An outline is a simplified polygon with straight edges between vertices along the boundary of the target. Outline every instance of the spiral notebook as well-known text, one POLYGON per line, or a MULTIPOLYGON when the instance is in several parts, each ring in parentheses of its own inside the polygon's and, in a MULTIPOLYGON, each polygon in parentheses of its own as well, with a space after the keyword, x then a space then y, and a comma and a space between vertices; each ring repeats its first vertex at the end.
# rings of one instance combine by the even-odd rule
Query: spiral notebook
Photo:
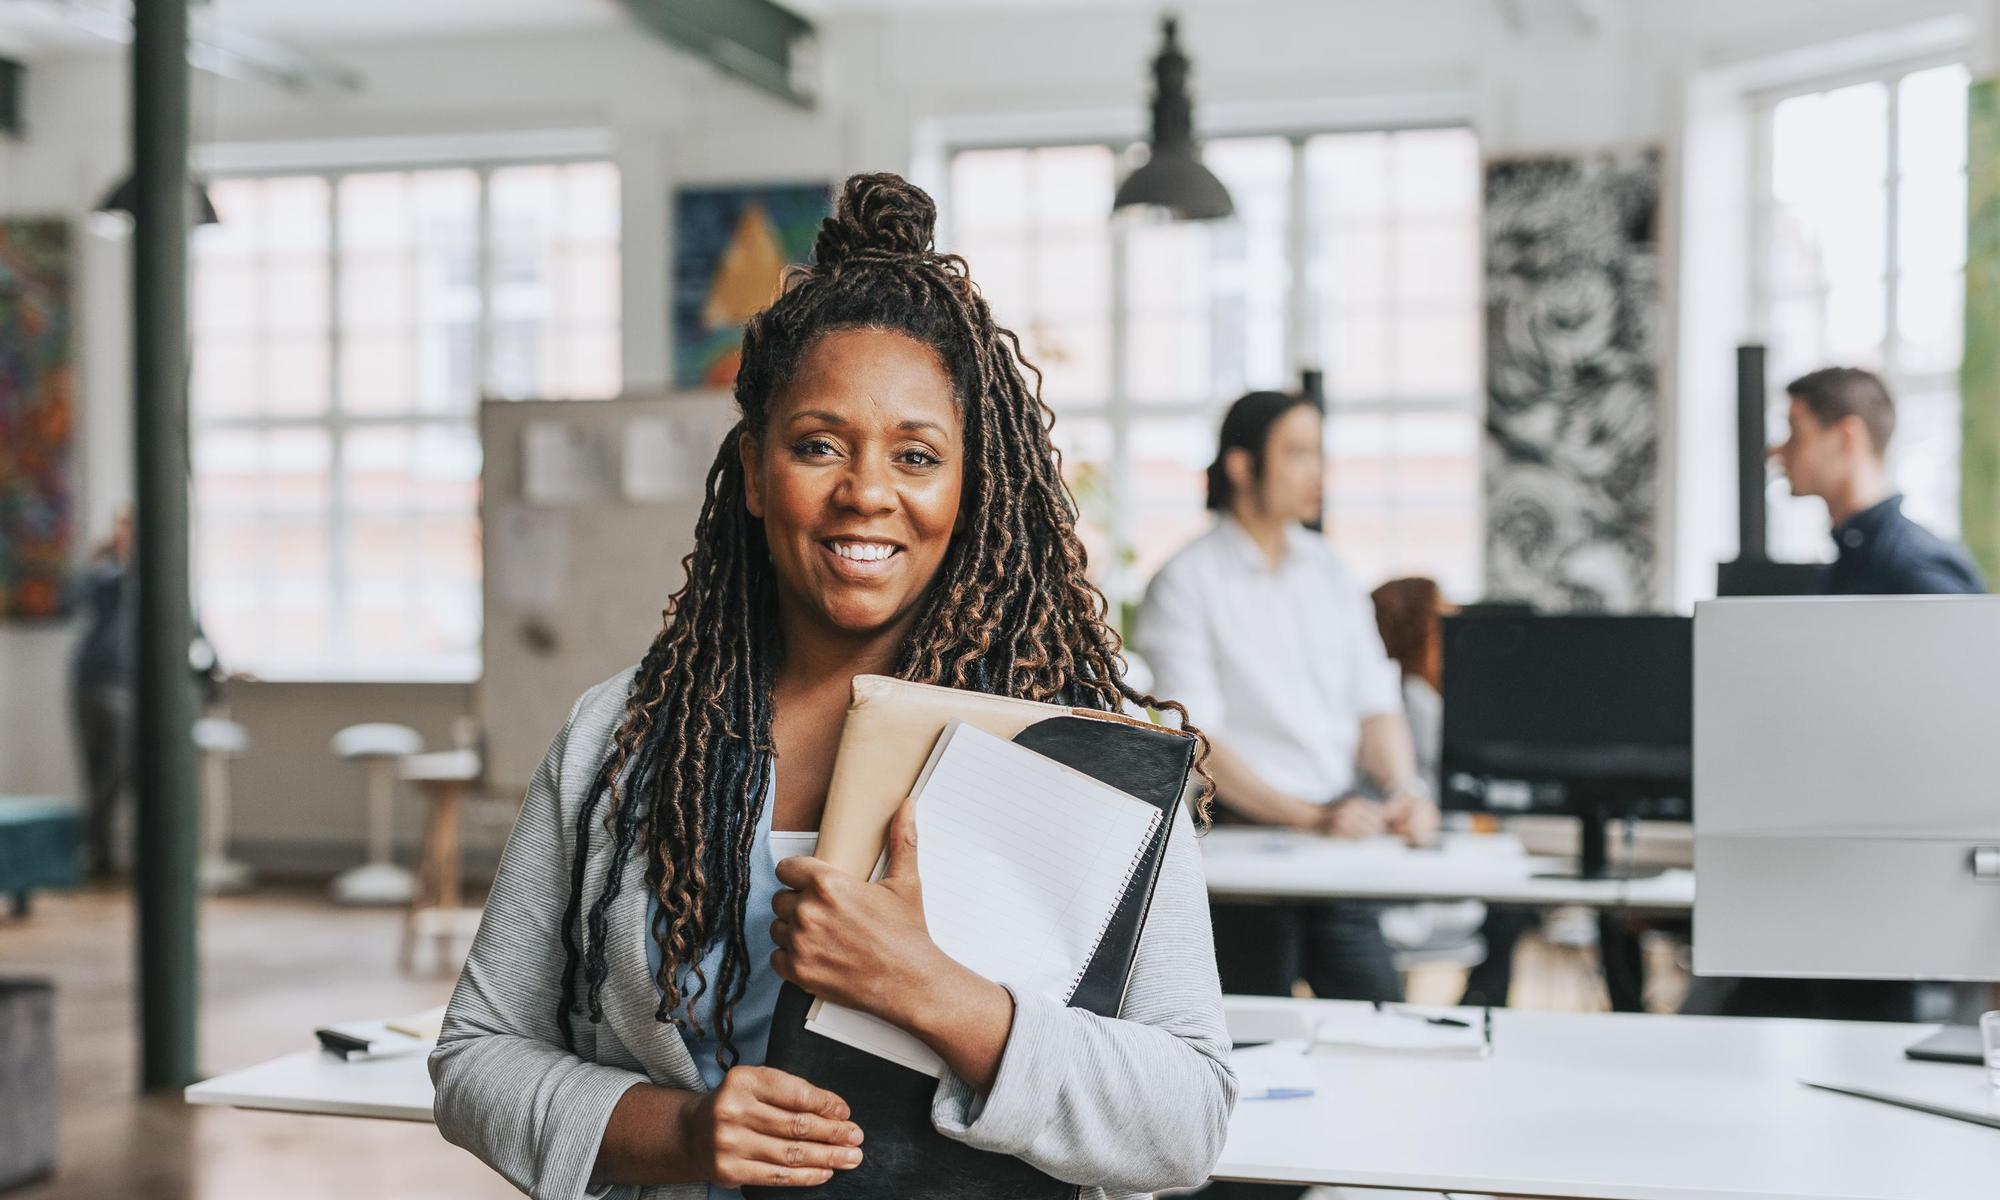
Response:
MULTIPOLYGON (((1068 1004, 1163 818, 1160 809, 1061 763, 960 721, 947 724, 914 787, 925 917, 931 936, 948 955, 984 977, 1068 1004)), ((883 1021, 834 1004, 819 1003, 804 1026, 816 1033, 928 1074, 940 1077, 944 1065, 924 1043, 883 1021)))

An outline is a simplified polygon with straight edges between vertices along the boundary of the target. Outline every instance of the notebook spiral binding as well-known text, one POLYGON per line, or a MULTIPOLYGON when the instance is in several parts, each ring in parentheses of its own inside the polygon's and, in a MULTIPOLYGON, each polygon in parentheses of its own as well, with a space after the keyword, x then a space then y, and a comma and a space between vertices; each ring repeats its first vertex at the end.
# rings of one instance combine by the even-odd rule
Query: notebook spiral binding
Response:
POLYGON ((1119 899, 1104 916, 1093 936, 1088 953, 1063 992, 1062 1000, 1065 1005, 1070 1003, 1088 971, 1123 903, 1123 898, 1130 892, 1134 879, 1146 863, 1148 852, 1165 817, 1155 809, 1146 834, 1128 862, 1116 892, 1119 899))

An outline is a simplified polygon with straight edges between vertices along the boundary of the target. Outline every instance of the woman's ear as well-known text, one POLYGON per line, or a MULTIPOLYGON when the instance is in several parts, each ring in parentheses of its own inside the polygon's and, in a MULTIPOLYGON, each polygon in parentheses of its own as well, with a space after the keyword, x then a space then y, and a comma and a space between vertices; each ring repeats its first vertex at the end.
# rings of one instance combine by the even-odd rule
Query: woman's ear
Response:
POLYGON ((1225 451, 1223 457, 1223 469, 1230 482, 1233 495, 1246 498, 1255 496, 1254 460, 1250 450, 1240 447, 1234 447, 1225 451))
POLYGON ((761 437, 746 430, 738 438, 738 450, 740 463, 744 478, 746 507, 752 517, 762 520, 764 513, 763 481, 761 466, 761 437))

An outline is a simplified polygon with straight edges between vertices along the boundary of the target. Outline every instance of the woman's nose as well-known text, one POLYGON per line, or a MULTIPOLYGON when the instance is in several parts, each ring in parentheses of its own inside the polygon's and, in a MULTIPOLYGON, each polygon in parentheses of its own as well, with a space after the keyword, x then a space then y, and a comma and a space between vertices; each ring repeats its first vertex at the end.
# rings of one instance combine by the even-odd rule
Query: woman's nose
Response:
POLYGON ((834 499, 844 506, 859 512, 880 512, 894 507, 895 492, 886 467, 857 460, 844 477, 834 499))

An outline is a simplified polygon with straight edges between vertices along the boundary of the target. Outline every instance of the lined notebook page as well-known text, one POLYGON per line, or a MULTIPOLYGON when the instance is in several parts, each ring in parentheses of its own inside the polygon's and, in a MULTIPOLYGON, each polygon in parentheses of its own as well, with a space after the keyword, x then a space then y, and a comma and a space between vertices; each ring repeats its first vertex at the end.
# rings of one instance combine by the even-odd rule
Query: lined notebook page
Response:
MULTIPOLYGON (((950 957, 989 979, 1067 1003, 1162 816, 1157 808, 1050 759, 961 722, 948 725, 916 785, 919 860, 926 920, 932 937, 950 957)), ((942 1066, 918 1040, 868 1016, 823 1003, 807 1024, 814 1031, 935 1075, 942 1066)))

